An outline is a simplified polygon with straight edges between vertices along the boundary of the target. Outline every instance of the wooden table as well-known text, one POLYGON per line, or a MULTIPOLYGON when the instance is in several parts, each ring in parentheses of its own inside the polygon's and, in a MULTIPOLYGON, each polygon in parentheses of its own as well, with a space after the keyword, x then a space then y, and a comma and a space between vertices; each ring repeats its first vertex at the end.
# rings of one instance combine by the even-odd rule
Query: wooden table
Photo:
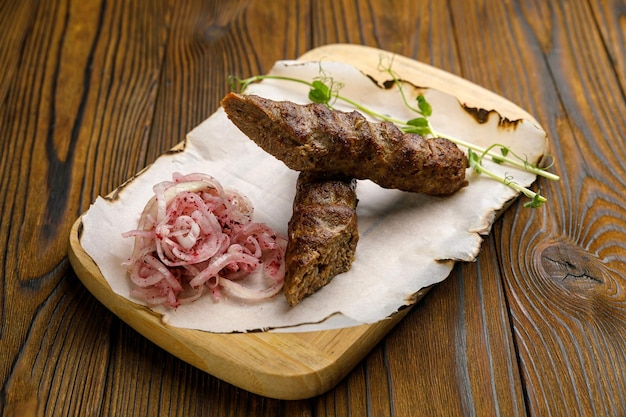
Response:
POLYGON ((626 149, 626 62, 623 0, 501 1, 291 1, 227 0, 50 2, 0 2, 0 129, 2 288, 0 315, 0 410, 4 416, 80 415, 127 416, 306 416, 523 415, 613 416, 626 415, 626 149), (266 72, 276 60, 295 58, 312 48, 334 42, 369 45, 422 61, 467 79, 513 101, 532 114, 547 131, 559 182, 537 181, 549 204, 537 210, 524 209, 518 200, 496 222, 476 263, 457 265, 448 279, 434 288, 337 386, 319 397, 295 401, 269 399, 234 387, 189 365, 157 347, 112 314, 84 288, 68 262, 68 238, 72 224, 97 196, 106 194, 183 139, 186 133, 217 109, 229 74, 247 76, 266 72))

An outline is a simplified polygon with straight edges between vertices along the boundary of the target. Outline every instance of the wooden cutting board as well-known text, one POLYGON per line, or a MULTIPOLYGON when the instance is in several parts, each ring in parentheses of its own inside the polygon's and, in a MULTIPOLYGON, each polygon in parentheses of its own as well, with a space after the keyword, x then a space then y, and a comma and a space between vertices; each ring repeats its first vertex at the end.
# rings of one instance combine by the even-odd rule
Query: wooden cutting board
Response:
MULTIPOLYGON (((301 399, 316 396, 330 389, 349 373, 370 351, 404 316, 410 309, 405 309, 389 318, 374 324, 328 331, 293 333, 261 332, 238 334, 218 334, 172 327, 162 323, 159 315, 114 293, 94 262, 83 249, 80 242, 82 222, 80 217, 73 225, 70 236, 69 259, 77 275, 90 292, 117 316, 147 338, 172 354, 198 368, 223 380, 254 393, 278 399, 301 399)), ((534 121, 530 115, 506 99, 454 75, 404 57, 395 56, 393 67, 400 77, 419 86, 435 88, 453 95, 463 102, 489 103, 503 115, 511 119, 525 118, 534 121)), ((335 44, 311 50, 298 59, 304 61, 313 60, 338 61, 350 64, 367 73, 378 73, 377 65, 382 54, 389 56, 389 52, 357 45, 335 44)), ((415 297, 416 302, 424 296, 428 289, 422 289, 415 297)))

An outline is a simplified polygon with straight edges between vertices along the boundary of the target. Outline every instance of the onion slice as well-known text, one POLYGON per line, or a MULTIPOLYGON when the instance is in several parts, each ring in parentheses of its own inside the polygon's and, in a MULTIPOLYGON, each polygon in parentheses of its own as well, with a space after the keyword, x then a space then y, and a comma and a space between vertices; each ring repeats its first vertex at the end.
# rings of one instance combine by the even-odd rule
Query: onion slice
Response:
POLYGON ((240 299, 257 301, 272 297, 282 290, 284 278, 284 256, 286 245, 286 238, 277 234, 265 224, 252 222, 253 207, 248 198, 238 192, 224 189, 218 181, 209 175, 198 173, 184 175, 174 172, 172 180, 159 183, 153 187, 154 195, 145 206, 136 229, 122 234, 127 238, 134 238, 133 253, 125 263, 132 286, 131 294, 136 298, 150 305, 162 305, 173 308, 196 299, 208 291, 216 301, 223 297, 223 292, 240 299))

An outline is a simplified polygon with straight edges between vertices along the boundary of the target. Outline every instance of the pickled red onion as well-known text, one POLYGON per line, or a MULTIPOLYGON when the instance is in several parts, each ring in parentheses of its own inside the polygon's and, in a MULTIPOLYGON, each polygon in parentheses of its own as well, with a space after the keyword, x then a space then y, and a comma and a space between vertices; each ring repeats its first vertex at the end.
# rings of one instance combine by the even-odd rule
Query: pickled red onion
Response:
POLYGON ((223 290, 232 296, 249 300, 260 300, 274 296, 282 289, 284 278, 284 254, 287 240, 276 233, 265 224, 252 222, 253 207, 249 200, 240 193, 224 189, 213 177, 198 173, 184 175, 175 172, 172 180, 157 184, 153 187, 154 195, 145 207, 136 229, 122 234, 135 239, 133 253, 126 263, 132 287, 131 294, 150 305, 159 304, 172 307, 195 300, 208 290, 216 300, 222 297, 223 290))

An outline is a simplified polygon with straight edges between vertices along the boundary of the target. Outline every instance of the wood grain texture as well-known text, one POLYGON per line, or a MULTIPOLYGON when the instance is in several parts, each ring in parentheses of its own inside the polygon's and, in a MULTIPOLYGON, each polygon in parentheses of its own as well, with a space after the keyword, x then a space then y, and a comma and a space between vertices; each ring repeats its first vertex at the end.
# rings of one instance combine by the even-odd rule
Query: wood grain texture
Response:
MULTIPOLYGON (((94 2, 85 3, 53 2, 16 2, 3 4, 3 16, 12 19, 3 26, 14 29, 11 39, 17 39, 2 57, 9 71, 3 71, 3 103, 1 107, 2 175, 4 183, 0 191, 3 203, 1 227, 3 244, 2 292, 2 405, 8 415, 51 415, 90 414, 101 406, 100 390, 106 379, 106 362, 109 346, 107 338, 112 316, 86 292, 73 274, 68 275, 67 240, 72 219, 95 194, 88 188, 102 179, 102 171, 96 180, 90 168, 116 155, 107 145, 109 132, 99 135, 100 122, 111 128, 106 112, 111 103, 128 116, 142 116, 141 110, 129 115, 125 110, 135 106, 132 87, 144 88, 141 82, 128 79, 121 98, 116 96, 114 87, 109 83, 112 65, 104 64, 120 44, 124 44, 119 65, 125 68, 131 60, 124 54, 150 40, 138 29, 132 38, 133 23, 129 17, 120 32, 119 5, 94 2), (104 138, 100 143, 105 149, 97 149, 98 140, 104 138), (104 315, 105 320, 93 320, 104 315)), ((114 129, 118 129, 118 136, 133 137, 134 129, 142 129, 135 119, 128 123, 113 113, 114 129)), ((150 20, 146 9, 133 11, 158 27, 158 19, 150 20)), ((137 141, 133 139, 121 143, 131 149, 137 141)), ((151 62, 143 55, 137 61, 148 66, 151 62)), ((123 177, 112 175, 113 184, 123 177)), ((106 167, 111 174, 117 170, 106 167)))
POLYGON ((598 29, 602 44, 605 47, 614 71, 618 78, 621 91, 626 90, 626 23, 624 19, 626 12, 626 6, 622 0, 606 1, 590 2, 589 5, 593 22, 598 29))
MULTIPOLYGON (((517 207, 505 214, 493 236, 499 242, 498 250, 525 389, 528 411, 532 415, 551 415, 567 409, 569 415, 621 415, 626 412, 624 399, 615 392, 624 392, 624 353, 622 347, 625 334, 624 273, 626 269, 624 194, 624 107, 623 90, 610 60, 620 56, 620 48, 609 40, 615 36, 610 25, 601 32, 584 33, 576 28, 595 26, 602 17, 584 1, 516 4, 518 11, 496 7, 487 10, 494 15, 489 21, 500 21, 513 14, 524 16, 508 29, 520 32, 527 40, 522 49, 512 44, 492 47, 505 53, 500 74, 520 73, 514 69, 521 67, 538 69, 539 76, 530 72, 510 83, 491 72, 482 84, 536 111, 539 120, 553 139, 552 155, 557 162, 556 171, 562 178, 560 184, 538 183, 554 203, 551 210, 532 212, 517 207)), ((487 39, 522 39, 521 35, 506 37, 489 35, 481 32, 487 39)), ((481 63, 472 62, 464 66, 480 72, 481 63)), ((460 47, 475 48, 475 43, 460 41, 460 47)), ((606 21, 606 8, 595 9, 606 21)), ((484 25, 487 31, 495 30, 491 26, 484 25)))
POLYGON ((624 50, 624 4, 623 0, 549 1, 395 1, 360 0, 320 1, 102 1, 0 1, 0 187, 0 359, 0 414, 8 416, 53 415, 287 416, 414 415, 419 406, 435 415, 625 415, 624 279, 626 274, 624 175, 626 56, 624 50), (295 58, 313 47, 336 42, 352 42, 386 49, 433 64, 499 93, 527 109, 549 133, 560 182, 538 181, 551 204, 533 213, 514 204, 497 223, 477 263, 458 266, 448 280, 437 288, 333 390, 307 401, 277 401, 253 395, 214 378, 169 355, 113 316, 84 289, 66 262, 67 236, 73 221, 97 194, 106 194, 156 156, 181 140, 181 136, 214 110, 227 87, 223 79, 232 72, 243 76, 266 72, 276 59, 295 58))
POLYGON ((510 328, 497 265, 490 261, 494 255, 494 247, 486 243, 477 262, 469 265, 457 265, 449 278, 440 285, 432 289, 428 296, 403 320, 386 340, 390 357, 404 360, 390 360, 390 369, 396 397, 396 415, 413 416, 416 408, 424 411, 424 415, 496 415, 519 416, 526 415, 523 389, 520 382, 514 342, 510 328), (402 339, 402 343, 393 341, 397 337, 402 339))

